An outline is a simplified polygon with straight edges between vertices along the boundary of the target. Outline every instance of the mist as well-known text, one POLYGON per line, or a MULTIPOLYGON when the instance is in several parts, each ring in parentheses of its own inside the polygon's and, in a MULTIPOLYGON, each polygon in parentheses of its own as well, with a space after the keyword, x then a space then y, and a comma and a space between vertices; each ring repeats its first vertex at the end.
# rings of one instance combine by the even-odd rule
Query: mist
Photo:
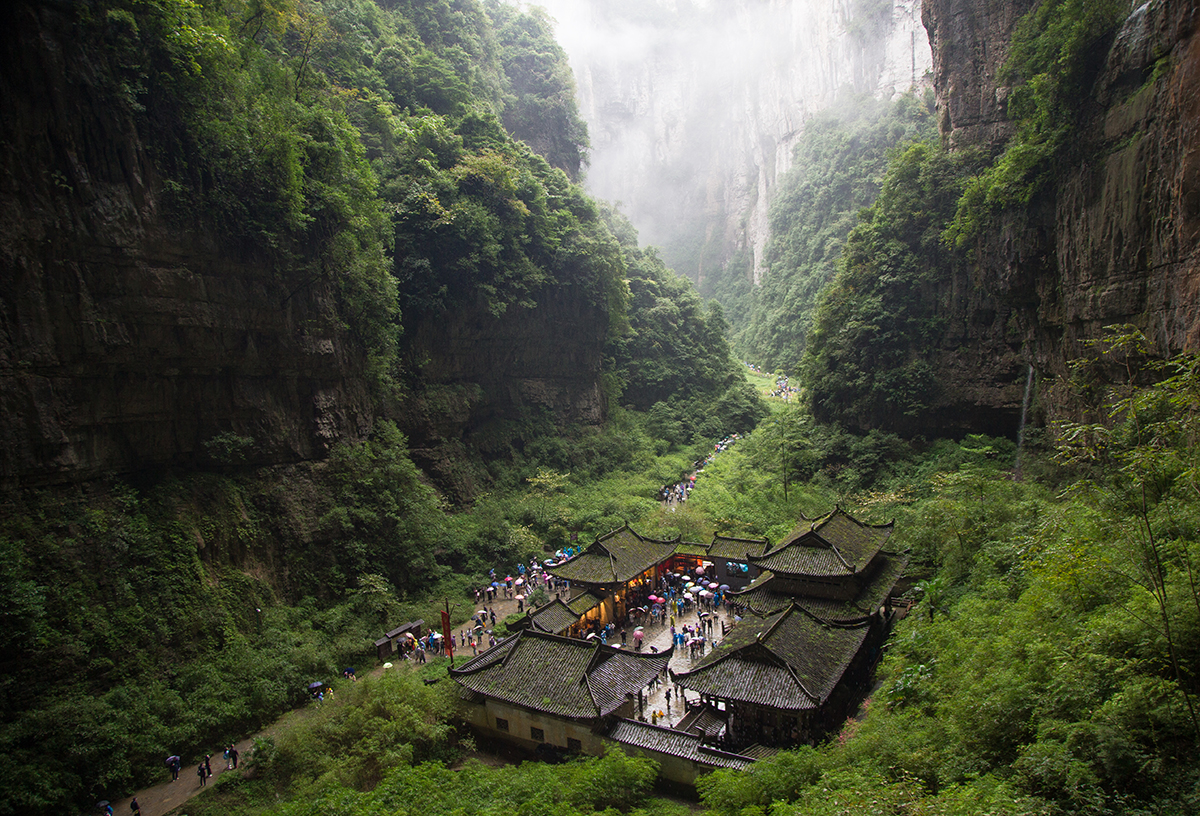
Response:
POLYGON ((665 260, 710 296, 715 279, 731 269, 758 284, 768 235, 767 208, 776 182, 791 164, 792 149, 810 117, 865 96, 891 98, 925 82, 932 62, 928 40, 920 19, 920 1, 876 0, 544 0, 538 3, 556 22, 556 36, 571 60, 581 114, 588 125, 592 148, 585 184, 593 195, 616 203, 637 227, 642 243, 660 246, 665 260))

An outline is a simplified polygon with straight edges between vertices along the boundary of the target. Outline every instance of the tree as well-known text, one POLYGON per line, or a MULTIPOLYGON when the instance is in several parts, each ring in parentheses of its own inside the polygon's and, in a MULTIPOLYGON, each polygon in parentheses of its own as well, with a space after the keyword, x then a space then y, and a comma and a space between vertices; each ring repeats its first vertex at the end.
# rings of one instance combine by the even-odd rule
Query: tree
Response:
MULTIPOLYGON (((1163 533, 1164 515, 1171 514, 1170 499, 1180 490, 1193 498, 1200 493, 1196 440, 1200 434, 1200 357, 1190 354, 1164 360, 1151 358, 1151 346, 1136 326, 1106 326, 1107 335, 1094 346, 1100 349, 1100 359, 1076 361, 1075 371, 1115 366, 1125 376, 1105 394, 1103 421, 1092 423, 1063 422, 1058 432, 1058 459, 1064 463, 1088 468, 1092 477, 1082 480, 1076 488, 1092 493, 1113 518, 1113 526, 1125 547, 1121 575, 1152 598, 1157 620, 1141 620, 1163 638, 1174 681, 1186 705, 1196 737, 1200 739, 1200 724, 1194 699, 1195 663, 1182 660, 1176 631, 1184 613, 1200 614, 1200 594, 1195 557, 1185 537, 1163 533), (1156 379, 1150 386, 1137 384, 1145 374, 1156 379)), ((1130 614, 1138 615, 1131 605, 1126 607, 1130 614)))

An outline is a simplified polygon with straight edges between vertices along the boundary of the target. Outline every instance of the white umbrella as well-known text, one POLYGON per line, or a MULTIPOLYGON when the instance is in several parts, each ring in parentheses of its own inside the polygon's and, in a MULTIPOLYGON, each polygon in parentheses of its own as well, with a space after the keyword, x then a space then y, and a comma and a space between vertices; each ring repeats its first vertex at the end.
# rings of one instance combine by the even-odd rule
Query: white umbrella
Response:
POLYGON ((518 600, 524 600, 525 595, 521 594, 517 594, 513 597, 518 600))
POLYGON ((390 662, 386 662, 383 666, 384 669, 387 669, 392 668, 393 664, 390 662))

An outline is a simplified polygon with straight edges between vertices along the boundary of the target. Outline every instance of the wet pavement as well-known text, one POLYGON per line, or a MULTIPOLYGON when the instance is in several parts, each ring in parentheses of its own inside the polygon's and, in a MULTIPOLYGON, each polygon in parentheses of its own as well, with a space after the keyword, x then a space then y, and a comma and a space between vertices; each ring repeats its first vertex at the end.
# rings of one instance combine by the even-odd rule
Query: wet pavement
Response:
MULTIPOLYGON (((698 702, 700 697, 697 693, 684 690, 671 683, 667 677, 660 682, 645 690, 645 705, 642 714, 647 722, 652 722, 652 712, 661 711, 663 715, 658 721, 659 725, 674 726, 687 713, 680 694, 691 702, 698 702), (666 693, 669 688, 671 692, 670 704, 667 703, 666 693)), ((731 628, 735 621, 728 609, 723 606, 708 613, 715 618, 712 634, 706 636, 703 654, 697 653, 694 658, 686 645, 677 647, 668 666, 677 673, 689 670, 711 651, 712 647, 723 639, 722 623, 731 628)), ((645 626, 642 652, 650 651, 653 646, 661 652, 671 648, 670 620, 664 624, 656 625, 652 623, 645 626)), ((701 609, 694 607, 691 611, 685 611, 682 616, 676 618, 676 626, 679 630, 685 625, 697 626, 701 609)), ((627 648, 635 650, 633 640, 634 627, 626 627, 629 641, 627 648)))

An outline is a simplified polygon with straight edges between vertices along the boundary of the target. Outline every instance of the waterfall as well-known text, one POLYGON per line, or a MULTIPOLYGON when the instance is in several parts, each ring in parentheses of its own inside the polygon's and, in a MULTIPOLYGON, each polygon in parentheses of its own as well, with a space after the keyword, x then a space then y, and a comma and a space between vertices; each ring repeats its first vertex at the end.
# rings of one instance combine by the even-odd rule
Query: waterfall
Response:
POLYGON ((1021 472, 1021 461, 1024 439, 1024 435, 1034 378, 1034 370, 1032 364, 1029 364, 1018 429, 1017 447, 1015 468, 1017 477, 1020 478, 1021 472))

